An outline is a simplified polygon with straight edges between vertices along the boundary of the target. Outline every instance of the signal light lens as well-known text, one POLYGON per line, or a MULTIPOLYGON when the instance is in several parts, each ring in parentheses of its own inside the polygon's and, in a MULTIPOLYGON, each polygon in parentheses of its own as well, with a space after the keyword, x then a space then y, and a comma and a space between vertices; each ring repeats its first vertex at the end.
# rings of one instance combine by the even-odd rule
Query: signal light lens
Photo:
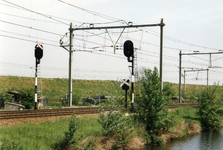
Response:
POLYGON ((129 40, 127 40, 126 42, 125 40, 124 47, 124 55, 127 57, 131 57, 133 55, 134 51, 133 42, 129 40))

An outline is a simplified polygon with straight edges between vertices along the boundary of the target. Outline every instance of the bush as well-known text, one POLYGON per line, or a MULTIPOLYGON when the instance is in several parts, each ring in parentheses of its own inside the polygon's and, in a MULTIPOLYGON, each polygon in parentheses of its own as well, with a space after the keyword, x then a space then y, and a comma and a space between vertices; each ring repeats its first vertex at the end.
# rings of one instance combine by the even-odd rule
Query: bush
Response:
MULTIPOLYGON (((125 104, 125 97, 123 96, 119 96, 121 97, 112 98, 114 97, 105 99, 105 103, 100 103, 100 106, 124 106, 125 104)), ((127 98, 127 103, 130 104, 130 100, 128 99, 127 98)))
POLYGON ((78 105, 82 97, 81 92, 79 91, 75 91, 77 90, 73 91, 72 96, 72 105, 78 105))
POLYGON ((162 144, 162 140, 157 136, 161 133, 165 133, 168 132, 170 127, 173 126, 173 117, 170 116, 167 109, 167 104, 164 98, 163 93, 160 89, 161 85, 160 83, 160 79, 158 74, 158 70, 155 66, 154 71, 153 71, 149 69, 144 71, 145 74, 140 81, 142 86, 141 89, 141 95, 138 102, 139 106, 139 110, 137 112, 139 121, 140 121, 145 124, 145 129, 147 133, 147 141, 151 140, 151 144, 153 145, 162 144))
POLYGON ((23 105, 24 105, 26 109, 33 109, 35 104, 35 96, 34 98, 35 94, 35 91, 31 88, 29 89, 22 89, 18 90, 18 91, 20 95, 20 99, 23 105))
POLYGON ((171 83, 166 83, 164 87, 163 88, 163 92, 165 96, 175 96, 176 95, 176 91, 174 87, 173 87, 171 83))
POLYGON ((5 91, 4 89, 2 92, 1 90, 0 97, 0 108, 3 107, 4 107, 4 103, 6 102, 10 102, 11 98, 12 100, 12 95, 7 93, 6 89, 5 91))
POLYGON ((107 115, 106 116, 104 109, 103 111, 102 106, 99 111, 99 117, 98 121, 102 126, 103 130, 103 134, 106 136, 111 136, 115 135, 116 141, 116 142, 113 146, 114 149, 117 149, 123 147, 131 140, 132 136, 131 134, 133 130, 132 129, 132 125, 130 122, 130 118, 122 115, 124 114, 124 113, 120 111, 114 112, 114 107, 109 107, 109 111, 107 115))
POLYGON ((69 121, 69 128, 67 132, 65 132, 65 143, 68 144, 73 144, 77 142, 77 137, 75 135, 76 130, 77 132, 78 125, 76 119, 76 115, 74 114, 73 113, 69 121))
POLYGON ((222 106, 223 102, 223 98, 216 98, 216 94, 215 93, 217 89, 217 86, 216 86, 212 88, 210 87, 199 94, 198 100, 199 106, 199 111, 198 113, 200 116, 202 126, 206 129, 212 129, 216 130, 216 129, 220 128, 221 124, 221 114, 220 107, 222 106))

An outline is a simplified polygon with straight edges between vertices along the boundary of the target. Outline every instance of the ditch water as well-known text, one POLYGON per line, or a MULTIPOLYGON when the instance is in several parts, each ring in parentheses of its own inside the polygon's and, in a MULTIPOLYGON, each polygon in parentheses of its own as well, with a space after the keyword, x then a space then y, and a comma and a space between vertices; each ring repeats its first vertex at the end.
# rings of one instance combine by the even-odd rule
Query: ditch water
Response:
POLYGON ((182 139, 177 139, 169 142, 165 145, 157 146, 149 146, 144 150, 223 150, 223 128, 218 131, 205 131, 200 134, 195 135, 182 139))

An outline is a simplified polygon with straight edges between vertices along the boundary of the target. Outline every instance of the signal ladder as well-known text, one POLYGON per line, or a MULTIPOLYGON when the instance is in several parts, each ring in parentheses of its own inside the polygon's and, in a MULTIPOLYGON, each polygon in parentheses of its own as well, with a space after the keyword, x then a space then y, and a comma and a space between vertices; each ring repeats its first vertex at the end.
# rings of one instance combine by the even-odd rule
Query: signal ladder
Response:
POLYGON ((38 64, 37 67, 37 99, 39 99, 40 106, 39 104, 41 110, 42 108, 43 110, 43 99, 42 84, 42 80, 41 75, 40 64, 38 64))
POLYGON ((137 48, 134 52, 134 77, 135 91, 136 96, 139 95, 139 91, 138 76, 138 70, 137 55, 137 48))

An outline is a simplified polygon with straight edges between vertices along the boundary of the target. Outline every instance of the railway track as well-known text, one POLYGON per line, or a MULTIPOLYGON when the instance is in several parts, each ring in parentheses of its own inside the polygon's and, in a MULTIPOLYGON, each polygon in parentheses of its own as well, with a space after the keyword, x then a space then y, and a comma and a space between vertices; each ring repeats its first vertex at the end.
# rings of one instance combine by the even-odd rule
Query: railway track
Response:
MULTIPOLYGON (((99 107, 75 107, 71 108, 53 109, 31 110, 20 110, 4 111, 0 111, 0 120, 5 119, 10 119, 27 118, 43 117, 58 116, 72 115, 75 111, 77 115, 84 114, 97 114, 99 109, 99 107)), ((182 107, 189 107, 187 106, 194 107, 198 107, 198 104, 185 103, 183 104, 174 104, 168 105, 169 109, 172 109, 182 107)), ((106 111, 109 109, 106 107, 104 107, 104 110, 106 111)), ((136 105, 135 107, 137 107, 136 105)))

